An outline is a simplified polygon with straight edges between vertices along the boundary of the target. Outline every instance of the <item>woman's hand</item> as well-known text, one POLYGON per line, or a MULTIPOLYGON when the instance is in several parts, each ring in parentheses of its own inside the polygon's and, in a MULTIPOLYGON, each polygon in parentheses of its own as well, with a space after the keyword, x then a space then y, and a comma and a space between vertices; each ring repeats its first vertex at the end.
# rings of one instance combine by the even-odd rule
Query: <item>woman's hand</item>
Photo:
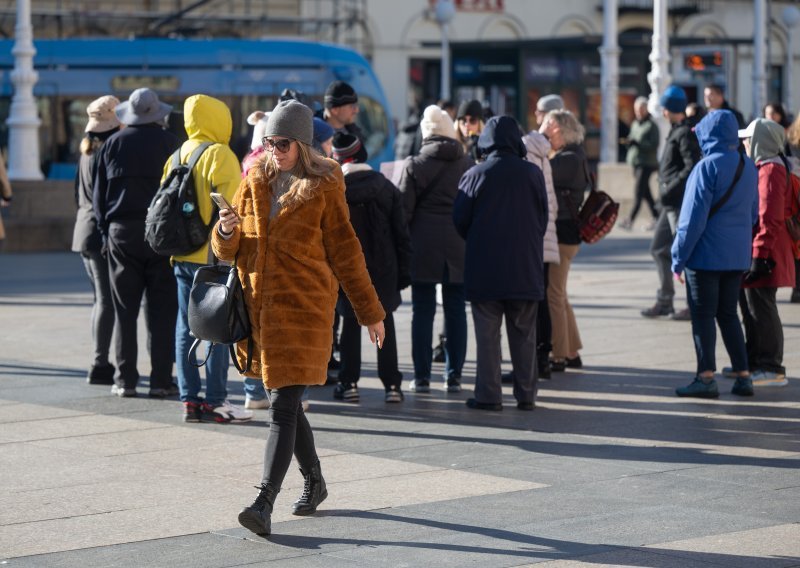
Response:
POLYGON ((219 210, 220 228, 221 232, 229 235, 234 232, 235 228, 240 225, 240 219, 238 215, 229 208, 219 210))
POLYGON ((382 348, 385 337, 385 331, 383 321, 381 321, 375 324, 367 326, 370 341, 375 344, 380 348, 382 348))
POLYGON ((680 284, 684 284, 685 282, 682 272, 674 272, 673 275, 674 275, 674 279, 680 283, 680 284))

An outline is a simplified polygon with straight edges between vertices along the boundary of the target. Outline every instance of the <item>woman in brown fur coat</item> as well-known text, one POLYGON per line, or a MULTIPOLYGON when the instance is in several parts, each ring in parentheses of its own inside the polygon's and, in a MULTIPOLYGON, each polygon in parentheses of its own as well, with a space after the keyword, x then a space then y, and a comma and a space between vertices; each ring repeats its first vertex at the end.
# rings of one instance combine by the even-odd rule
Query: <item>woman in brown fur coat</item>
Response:
MULTIPOLYGON (((294 515, 311 515, 327 496, 310 425, 301 407, 301 396, 306 385, 324 385, 332 338, 332 320, 340 283, 352 304, 360 323, 368 327, 370 339, 380 346, 384 337, 384 312, 368 274, 359 242, 349 221, 342 172, 337 163, 322 157, 311 148, 313 133, 311 109, 294 100, 280 102, 269 118, 264 138, 265 156, 251 169, 234 198, 233 211, 223 209, 211 243, 217 258, 236 261, 247 303, 255 346, 250 374, 263 379, 271 399, 271 423, 265 451, 264 473, 258 498, 238 515, 240 524, 258 535, 270 535, 272 507, 294 454, 305 480, 304 493, 293 505, 294 515)), ((246 341, 237 347, 237 355, 243 362, 246 358, 246 341)))

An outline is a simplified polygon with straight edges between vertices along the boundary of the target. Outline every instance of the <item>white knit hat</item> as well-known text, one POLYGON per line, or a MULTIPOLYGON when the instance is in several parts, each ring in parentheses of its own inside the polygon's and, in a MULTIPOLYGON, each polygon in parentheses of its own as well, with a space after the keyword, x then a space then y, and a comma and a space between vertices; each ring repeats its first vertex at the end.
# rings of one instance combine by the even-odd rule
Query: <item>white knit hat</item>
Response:
POLYGON ((427 138, 433 135, 438 135, 456 139, 456 134, 455 129, 451 118, 446 112, 436 105, 430 105, 425 110, 420 125, 422 135, 423 139, 427 138))
POLYGON ((267 121, 270 113, 258 110, 250 114, 247 118, 247 123, 254 126, 254 132, 250 147, 252 151, 262 146, 262 139, 264 138, 266 129, 267 121))

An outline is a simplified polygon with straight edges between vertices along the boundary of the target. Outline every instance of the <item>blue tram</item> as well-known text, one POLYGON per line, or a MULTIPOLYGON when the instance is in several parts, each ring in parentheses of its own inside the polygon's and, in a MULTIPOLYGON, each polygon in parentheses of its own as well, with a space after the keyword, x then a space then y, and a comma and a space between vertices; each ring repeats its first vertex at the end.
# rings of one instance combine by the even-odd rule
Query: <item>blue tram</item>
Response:
MULTIPOLYGON (((40 133, 43 170, 52 177, 67 177, 78 156, 78 147, 87 118, 85 108, 92 99, 105 94, 112 94, 123 100, 136 88, 147 86, 157 91, 161 99, 176 106, 170 122, 177 135, 185 137, 180 113, 184 99, 193 94, 203 93, 219 98, 231 107, 234 125, 231 145, 240 157, 248 150, 252 130, 245 118, 255 110, 271 110, 283 88, 299 90, 311 101, 321 105, 325 89, 331 81, 342 80, 352 84, 359 96, 358 124, 363 129, 371 165, 393 160, 394 128, 383 91, 368 62, 353 50, 340 46, 300 40, 180 39, 148 39, 71 39, 34 41, 37 52, 33 62, 39 78, 34 89, 42 122, 40 133)), ((12 40, 2 40, 0 46, 0 145, 7 146, 6 124, 13 88, 9 76, 13 67, 12 40)))

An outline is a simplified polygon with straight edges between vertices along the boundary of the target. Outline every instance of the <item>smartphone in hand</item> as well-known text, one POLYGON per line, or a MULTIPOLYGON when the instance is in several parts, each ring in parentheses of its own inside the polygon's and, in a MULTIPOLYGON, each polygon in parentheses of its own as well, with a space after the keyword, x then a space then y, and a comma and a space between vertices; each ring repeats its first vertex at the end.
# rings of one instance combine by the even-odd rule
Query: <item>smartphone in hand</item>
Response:
POLYGON ((210 195, 211 198, 220 210, 225 209, 230 211, 238 217, 238 214, 232 206, 228 202, 223 195, 219 193, 211 192, 210 195))

